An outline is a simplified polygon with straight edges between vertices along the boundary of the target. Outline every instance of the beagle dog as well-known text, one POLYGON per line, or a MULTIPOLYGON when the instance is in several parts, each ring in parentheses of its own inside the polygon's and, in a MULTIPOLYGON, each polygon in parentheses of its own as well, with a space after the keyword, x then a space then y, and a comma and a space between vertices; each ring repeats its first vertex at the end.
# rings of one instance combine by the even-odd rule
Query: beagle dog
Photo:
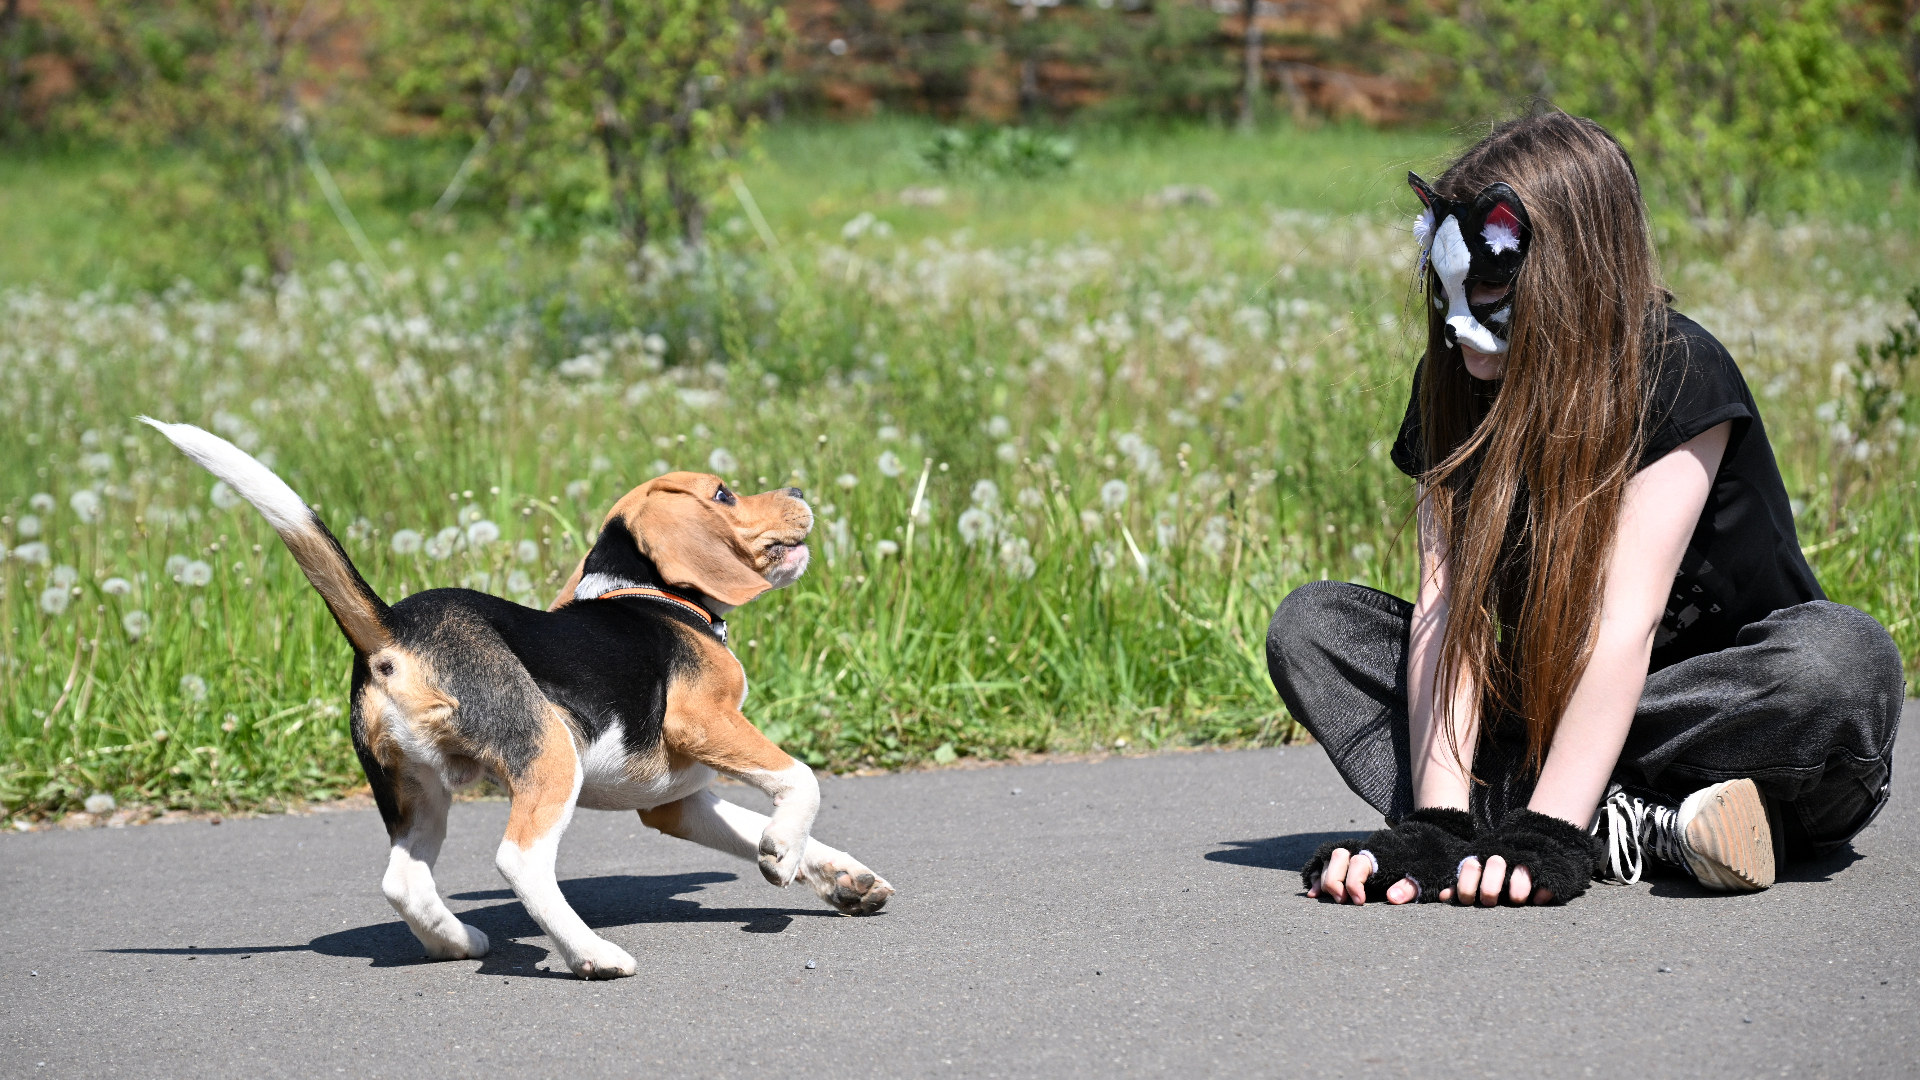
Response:
POLYGON ((433 958, 480 958, 490 949, 485 933, 456 919, 438 894, 431 871, 443 842, 452 790, 490 776, 510 793, 511 811, 495 864, 576 976, 605 979, 635 974, 634 957, 594 933, 567 904, 554 878, 557 846, 576 808, 636 811, 650 828, 757 862, 765 879, 783 888, 799 878, 838 912, 863 915, 879 910, 895 890, 852 856, 810 838, 820 796, 812 770, 780 750, 740 712, 748 690, 742 666, 726 645, 724 615, 764 592, 790 584, 806 570, 812 513, 797 488, 739 497, 711 474, 672 473, 639 486, 615 503, 595 544, 548 612, 465 589, 433 589, 388 606, 366 583, 321 519, 275 474, 229 442, 196 427, 142 419, 252 503, 276 530, 353 645, 350 734, 392 842, 382 890, 433 958), (708 788, 717 772, 738 778, 774 798, 772 818, 726 802, 708 788))

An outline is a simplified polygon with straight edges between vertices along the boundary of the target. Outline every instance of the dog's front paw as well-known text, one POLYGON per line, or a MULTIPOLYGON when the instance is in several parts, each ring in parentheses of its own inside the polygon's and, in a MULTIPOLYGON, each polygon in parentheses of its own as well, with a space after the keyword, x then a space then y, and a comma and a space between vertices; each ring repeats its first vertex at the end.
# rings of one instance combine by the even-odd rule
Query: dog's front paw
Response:
POLYGON ((490 942, 486 934, 477 928, 465 923, 458 923, 459 935, 444 939, 420 937, 429 957, 436 960, 451 960, 476 959, 486 956, 490 949, 490 942))
POLYGON ((584 979, 612 979, 633 976, 637 970, 637 964, 633 957, 624 950, 603 939, 595 938, 591 943, 567 959, 568 968, 578 977, 584 979))
POLYGON ((822 899, 836 910, 849 915, 866 915, 879 911, 896 891, 890 884, 850 857, 829 860, 806 868, 804 877, 822 899))
POLYGON ((800 871, 805 844, 804 837, 798 842, 780 839, 770 828, 762 837, 758 846, 759 853, 758 865, 764 877, 772 884, 784 888, 791 884, 800 871))

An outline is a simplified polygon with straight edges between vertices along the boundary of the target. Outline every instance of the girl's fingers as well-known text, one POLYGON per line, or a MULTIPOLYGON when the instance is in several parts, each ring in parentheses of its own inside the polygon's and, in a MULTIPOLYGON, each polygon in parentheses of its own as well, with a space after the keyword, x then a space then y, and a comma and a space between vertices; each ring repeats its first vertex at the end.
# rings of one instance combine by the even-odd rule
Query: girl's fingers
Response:
POLYGON ((1484 871, 1481 876, 1478 898, 1481 906, 1497 906, 1506 876, 1507 867, 1503 857, 1496 855, 1487 859, 1484 871))
POLYGON ((1482 873, 1481 865, 1477 857, 1470 856, 1462 862, 1455 897, 1459 903, 1471 905, 1474 901, 1482 873))
POLYGON ((1387 898, 1390 903, 1397 905, 1405 904, 1417 898, 1418 894, 1418 889, 1410 879, 1403 878, 1392 886, 1387 893, 1387 898))
POLYGON ((1533 892, 1530 872, 1526 866, 1519 866, 1514 868, 1510 876, 1508 895, 1512 903, 1517 905, 1525 903, 1533 892))
POLYGON ((1345 848, 1336 848, 1331 854, 1327 865, 1323 872, 1321 889, 1337 903, 1345 899, 1344 879, 1346 875, 1350 854, 1345 848))
POLYGON ((1346 888, 1350 902, 1356 905, 1363 905, 1366 900, 1366 883, 1371 875, 1373 868, 1368 860, 1354 858, 1350 860, 1346 880, 1346 888))

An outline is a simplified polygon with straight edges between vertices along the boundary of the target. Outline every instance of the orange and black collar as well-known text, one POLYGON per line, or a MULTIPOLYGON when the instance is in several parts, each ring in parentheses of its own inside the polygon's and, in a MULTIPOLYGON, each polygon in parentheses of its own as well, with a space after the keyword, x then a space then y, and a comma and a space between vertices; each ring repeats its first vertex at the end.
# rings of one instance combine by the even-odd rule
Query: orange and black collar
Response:
POLYGON ((710 627, 724 645, 728 637, 725 620, 716 618, 703 607, 684 597, 653 585, 638 585, 619 588, 600 594, 595 599, 608 599, 634 597, 658 600, 677 606, 695 615, 710 627))

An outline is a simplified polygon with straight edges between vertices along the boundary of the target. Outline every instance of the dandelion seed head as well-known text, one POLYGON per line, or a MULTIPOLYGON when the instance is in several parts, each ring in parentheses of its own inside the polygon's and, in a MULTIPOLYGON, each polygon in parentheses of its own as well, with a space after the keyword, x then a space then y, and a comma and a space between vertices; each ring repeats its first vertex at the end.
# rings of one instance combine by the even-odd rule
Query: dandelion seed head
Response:
POLYGON ((725 476, 731 475, 738 469, 738 462, 732 454, 723 448, 715 448, 708 457, 708 464, 711 471, 718 475, 725 476))
POLYGON ((576 479, 566 484, 565 493, 569 499, 578 500, 585 499, 591 490, 591 483, 586 479, 576 479))
POLYGON ((169 555, 164 565, 165 571, 169 578, 177 580, 184 571, 190 561, 187 556, 179 554, 169 555))
POLYGON ((425 542, 423 546, 427 555, 434 560, 445 560, 455 552, 462 534, 458 527, 447 527, 425 542))
POLYGON ((538 561, 540 556, 539 544, 530 539, 523 539, 515 545, 515 558, 522 563, 534 563, 538 561))
POLYGON ((239 506, 244 500, 233 488, 223 481, 217 481, 210 490, 210 500, 214 506, 222 510, 230 510, 239 506))
POLYGON ((100 518, 103 504, 99 493, 90 489, 82 489, 72 493, 68 503, 82 523, 89 524, 97 522, 100 518))
POLYGON ((57 504, 53 496, 49 493, 41 492, 31 496, 28 501, 31 508, 40 514, 51 514, 55 509, 57 504))
POLYGON ((112 469, 114 460, 110 454, 96 452, 84 455, 81 460, 82 467, 90 474, 96 476, 104 475, 112 469))
POLYGON ((884 425, 875 433, 878 440, 884 442, 898 441, 901 435, 900 429, 893 425, 884 425))
POLYGON ((421 550, 423 538, 419 531, 412 529, 402 529, 395 532, 391 539, 391 547, 396 554, 407 555, 416 554, 421 550))
POLYGON ((1012 426, 1008 418, 1002 415, 995 415, 990 418, 986 427, 988 435, 995 439, 1005 439, 1011 434, 1012 426))
POLYGON ((474 522, 467 526, 466 533, 467 544, 471 547, 484 547, 497 541, 501 535, 499 527, 493 521, 482 519, 474 522))
POLYGON ((1127 502, 1129 494, 1129 488, 1125 481, 1115 478, 1104 482, 1100 489, 1100 497, 1103 505, 1109 510, 1118 510, 1127 502))
POLYGON ((1099 511, 1090 508, 1082 510, 1079 514, 1079 520, 1084 531, 1090 533, 1097 533, 1102 529, 1104 522, 1104 517, 1099 511))
MULTIPOLYGON (((182 676, 179 682, 180 693, 182 697, 194 702, 200 702, 205 700, 208 694, 208 686, 205 680, 200 675, 188 673, 182 676)), ((156 738, 160 737, 161 733, 156 732, 156 738)))
POLYGON ((1016 495, 1016 503, 1025 509, 1037 509, 1043 506, 1045 502, 1045 494, 1037 488, 1026 487, 1020 489, 1016 495))
POLYGON ((149 616, 144 611, 136 609, 125 614, 121 621, 123 629, 131 640, 138 640, 147 634, 151 626, 149 616))
POLYGON ((1007 538, 1001 545, 999 555, 1002 568, 1009 576, 1022 581, 1031 579, 1037 570, 1037 563, 1031 554, 1030 542, 1024 537, 1007 538))
POLYGON ((842 473, 837 477, 835 482, 843 489, 851 489, 858 485, 858 477, 851 473, 842 473))
POLYGON ((31 514, 22 516, 17 522, 15 527, 17 536, 31 538, 40 535, 42 528, 42 522, 38 516, 31 514))
POLYGON ((885 451, 878 458, 877 467, 884 476, 891 478, 897 478, 905 472, 905 465, 896 453, 892 451, 885 451))
POLYGON ((891 540, 881 540, 876 543, 876 553, 881 558, 886 558, 899 554, 899 544, 891 540))
POLYGON ((107 579, 101 585, 102 592, 108 595, 119 596, 129 595, 132 590, 131 582, 123 577, 115 576, 107 579))
POLYGON ((70 565, 63 564, 53 568, 49 576, 50 584, 61 588, 71 588, 79 579, 79 573, 76 568, 70 565))
POLYGON ((67 609, 71 599, 71 594, 69 588, 60 586, 51 586, 41 592, 38 601, 40 609, 48 615, 59 615, 67 609))
POLYGON ((959 515, 957 526, 963 542, 970 546, 992 538, 996 527, 991 513, 976 506, 968 508, 959 515))
POLYGON ((1357 562, 1365 563, 1371 561, 1375 555, 1375 549, 1373 545, 1366 543, 1360 543, 1351 547, 1349 553, 1350 557, 1357 562))
POLYGON ((990 511, 997 507, 1000 493, 997 485, 992 479, 981 479, 974 484, 971 490, 971 499, 974 505, 990 511))
POLYGON ((207 563, 200 560, 193 560, 184 567, 179 575, 179 579, 182 584, 194 587, 204 587, 211 583, 213 575, 213 568, 207 563))
POLYGON ((508 592, 517 595, 522 595, 532 592, 533 585, 531 577, 524 570, 515 570, 509 574, 506 584, 508 592))

